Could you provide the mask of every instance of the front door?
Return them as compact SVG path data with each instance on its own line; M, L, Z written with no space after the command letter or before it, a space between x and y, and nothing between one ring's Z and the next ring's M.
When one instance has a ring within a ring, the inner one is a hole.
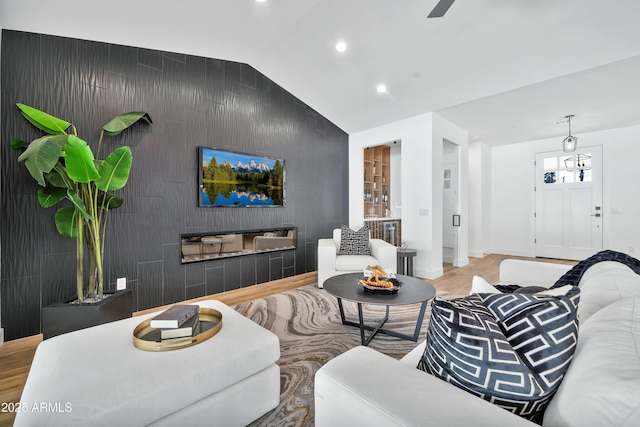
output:
M554 152L540 153L536 154L535 180L536 208L535 218L536 228L535 253L536 257L544 257L575 260L585 259L602 249L602 216L604 212L602 204L602 146L577 149L574 153Z

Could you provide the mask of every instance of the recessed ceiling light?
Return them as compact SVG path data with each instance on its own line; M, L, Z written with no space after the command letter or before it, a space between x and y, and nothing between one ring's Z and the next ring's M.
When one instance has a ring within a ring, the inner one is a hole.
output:
M335 48L338 52L345 52L347 49L347 45L344 41L340 41L336 43Z
M382 84L379 84L376 88L377 92L381 93L385 93L387 90L387 89L386 85Z
M255 2L260 3L266 2L268 0L255 0Z

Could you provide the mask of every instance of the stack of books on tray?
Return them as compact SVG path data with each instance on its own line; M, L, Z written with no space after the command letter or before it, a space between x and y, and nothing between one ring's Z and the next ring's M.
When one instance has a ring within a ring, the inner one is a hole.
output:
M178 304L171 307L150 320L150 327L154 328L142 338L149 341L156 341L189 337L196 335L199 329L199 305L190 305Z

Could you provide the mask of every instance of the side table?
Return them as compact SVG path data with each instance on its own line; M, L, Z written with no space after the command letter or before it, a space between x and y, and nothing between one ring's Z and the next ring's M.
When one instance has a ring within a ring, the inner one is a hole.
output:
M413 276L413 258L417 255L417 251L413 249L407 249L403 250L398 248L397 255L397 274L400 274L409 276Z

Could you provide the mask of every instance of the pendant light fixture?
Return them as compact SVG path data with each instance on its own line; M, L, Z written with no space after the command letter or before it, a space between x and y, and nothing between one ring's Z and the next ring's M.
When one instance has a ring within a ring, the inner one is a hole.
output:
M591 155L587 154L576 154L566 158L564 161L567 172L591 170L592 166L591 165Z
M571 119L575 116L573 115L569 115L564 117L568 120L569 130L569 134L563 141L563 151L566 152L572 152L576 150L578 138L574 136L571 135Z

